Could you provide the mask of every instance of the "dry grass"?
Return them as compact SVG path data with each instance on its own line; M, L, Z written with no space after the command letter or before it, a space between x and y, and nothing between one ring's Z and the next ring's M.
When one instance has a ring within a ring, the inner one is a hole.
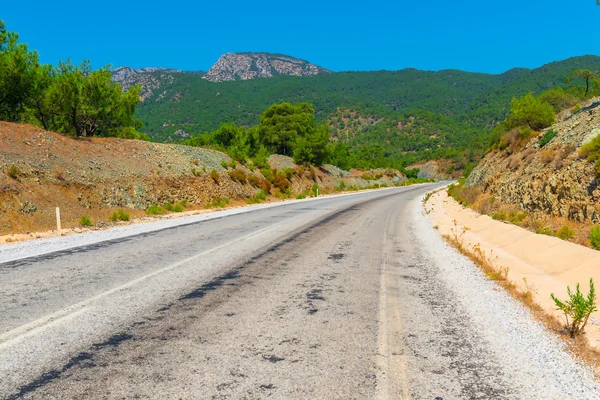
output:
M525 212L520 206L502 203L489 194L484 192L478 187L470 187L458 186L452 190L452 197L462 205L469 207L481 214L487 215L495 219L510 223L531 231L538 233L545 228L555 236L574 243L588 247L593 248L590 243L589 237L591 229L594 224L589 221L574 221L564 217L553 216L540 212ZM555 162L560 161L558 158ZM569 234L565 234L567 230Z

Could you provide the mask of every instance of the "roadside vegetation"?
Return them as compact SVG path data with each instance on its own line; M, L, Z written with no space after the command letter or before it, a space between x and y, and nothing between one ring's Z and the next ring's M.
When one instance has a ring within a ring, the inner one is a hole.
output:
M498 260L491 251L487 253L481 249L480 244L471 244L465 243L465 233L469 231L468 227L460 227L455 220L449 235L443 235L444 239L464 255L471 259L482 271L486 277L502 287L514 298L528 308L536 319L544 324L549 331L555 334L566 343L569 350L592 367L596 377L600 377L599 367L600 353L589 342L584 334L586 326L592 313L597 310L595 290L593 280L590 278L590 289L587 296L582 293L577 283L575 293L567 286L568 300L560 300L553 292L551 296L557 308L563 315L562 321L546 312L534 299L535 288L524 278L520 286L509 278L509 269L498 264Z
M448 188L448 195L454 198L461 205L471 208L481 214L487 215L496 220L503 221L526 229L535 233L554 237L595 249L600 251L600 226L594 225L589 221L581 222L562 217L552 216L542 212L527 212L515 205L504 204L485 192L479 187L468 187L464 185L465 180L461 179L457 184L451 184Z
M123 92L121 85L112 81L109 66L94 71L89 61L83 61L79 66L72 64L70 60L60 62L55 66L40 63L38 53L29 50L27 45L19 42L19 34L6 30L4 22L0 20L0 97L0 120L31 123L45 129L77 137L89 137L93 136L130 138L150 140L147 136L138 131L142 123L134 117L135 109L139 101L139 87L132 87L127 92Z

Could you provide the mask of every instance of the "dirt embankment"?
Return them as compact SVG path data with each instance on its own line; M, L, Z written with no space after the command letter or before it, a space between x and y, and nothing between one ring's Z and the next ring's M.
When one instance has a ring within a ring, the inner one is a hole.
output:
M600 181L595 175L593 162L588 161L580 151L582 146L600 134L600 98L594 98L580 105L580 109L566 110L558 116L558 123L538 133L534 132L530 138L520 137L519 132L515 131L507 135L500 141L498 150L490 152L473 171L467 181L466 186L479 187L499 202L516 205L530 213L540 212L551 216L568 218L577 221L600 222Z
M55 207L60 207L63 227L77 227L81 216L89 215L97 227L108 224L110 215L119 208L125 208L132 217L145 215L145 210L152 204L185 202L189 209L200 209L213 202L226 199L233 204L242 204L261 189L270 189L270 196L284 193L268 182L258 169L250 170L244 165L233 163L230 157L219 151L176 145L151 143L142 141L107 138L74 139L26 125L0 122L0 235L56 229ZM368 181L360 177L364 172L351 174L331 166L301 168L295 165L289 157L275 156L270 159L271 167L280 170L288 168L286 178L289 183L288 196L309 191L316 182L322 192L331 191L340 186L364 188L379 183L390 185L405 178L396 171L381 171L378 181Z

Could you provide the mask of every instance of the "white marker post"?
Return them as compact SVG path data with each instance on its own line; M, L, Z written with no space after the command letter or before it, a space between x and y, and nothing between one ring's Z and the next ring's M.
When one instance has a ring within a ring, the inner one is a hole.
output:
M60 211L59 207L56 207L56 214L57 230L60 237L61 235L61 226Z
M316 197L320 196L319 195L319 189L317 186L316 191Z

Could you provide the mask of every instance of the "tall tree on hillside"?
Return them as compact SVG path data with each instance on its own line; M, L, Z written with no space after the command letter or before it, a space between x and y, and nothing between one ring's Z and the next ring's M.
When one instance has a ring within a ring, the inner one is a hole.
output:
M122 92L122 86L112 81L110 71L107 67L93 72L88 61L84 61L79 68L68 62L59 64L56 77L49 91L49 101L56 110L56 122L61 131L67 133L72 133L79 137L96 136L123 136L123 130L127 131L126 136L131 138L131 129L140 125L134 118L135 107L139 101L139 86L132 87L126 92Z
M527 126L534 130L541 130L553 124L556 120L554 110L550 104L546 103L535 97L530 92L518 99L514 97L510 105L510 111L508 119L510 127Z
M34 69L39 65L37 53L28 51L27 45L18 43L18 34L6 30L4 21L0 20L0 119L11 121L20 121L23 117L32 86Z
M272 152L285 155L292 155L297 141L299 137L303 137L310 131L315 129L314 114L314 107L308 103L301 103L294 105L287 103L271 105L260 117L259 133L262 143L272 151Z
M312 164L316 166L321 166L329 158L328 145L331 136L328 125L321 125L314 129L310 129L304 136L299 138L294 153L294 161L299 164Z
M590 88L592 82L593 84L593 79L598 75L598 71L592 71L588 69L578 69L573 71L572 71L571 75L567 78L567 82L569 83L575 80L579 79L583 79L585 83L585 88L584 97L587 98Z

